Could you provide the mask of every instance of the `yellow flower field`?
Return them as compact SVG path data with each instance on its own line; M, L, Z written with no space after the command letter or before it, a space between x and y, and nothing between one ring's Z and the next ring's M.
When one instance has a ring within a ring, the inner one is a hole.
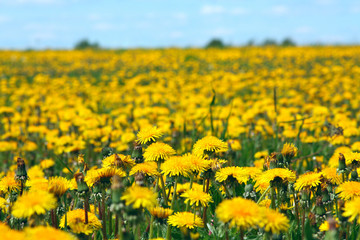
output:
M91 239L356 239L360 236L359 225L360 180L358 171L360 161L360 47L253 47L214 49L157 49L61 51L0 51L0 208L0 239L51 239Z

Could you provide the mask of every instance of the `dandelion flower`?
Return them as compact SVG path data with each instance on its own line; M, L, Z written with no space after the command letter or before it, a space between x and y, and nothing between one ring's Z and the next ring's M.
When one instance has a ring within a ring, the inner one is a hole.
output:
M40 163L40 167L43 169L47 169L54 166L55 164L54 160L50 159L44 159L46 160L42 160Z
M149 143L154 142L163 135L162 131L156 127L152 127L150 128L146 128L139 131L137 135L137 139L136 142L141 144L145 144Z
M357 217L357 223L360 224L360 217L359 219L360 213L360 197L357 197L352 200L345 202L344 211L342 216L349 217L348 221L351 222L355 220Z
M270 183L281 183L294 182L296 178L296 176L294 172L290 170L282 168L273 168L275 169L271 169L264 172L256 178L256 182L255 186L256 188L261 187L265 187L269 186Z
M295 147L294 144L290 143L285 143L283 147L281 152L283 156L287 158L291 158L297 155L298 151L298 148Z
M329 167L322 170L321 173L324 179L330 182L335 185L339 185L342 181L342 178L340 174L338 173L336 168L333 168Z
M186 154L183 156L183 160L187 162L191 165L191 171L197 173L205 171L211 167L211 161L207 160L206 160L200 156L197 156L193 154Z
M124 177L127 175L126 174L122 169L118 169L113 167L103 167L105 168L95 169L94 169L87 171L87 175L85 177L85 181L90 187L94 185L96 183L103 183L108 184L113 176L116 175L120 177Z
M268 208L262 208L262 220L260 225L263 227L266 232L269 232L274 234L278 234L281 232L287 231L289 227L289 219L283 214L272 209Z
M183 184L179 183L177 185L177 190L176 190L178 194L184 193L185 191L190 190L190 182L187 182ZM200 191L204 190L203 189L203 185L201 184L199 184L195 182L193 182L192 185L192 189Z
M30 187L30 191L39 191L37 190L47 191L48 189L48 180L44 178L34 178L36 179L31 179L26 182L26 186L29 187Z
M75 236L64 231L59 230L52 227L46 226L36 226L38 227L31 228L27 228L25 229L25 233L27 237L27 239L46 240L74 240L78 239Z
M182 197L186 198L185 203L191 202L190 203L190 205L200 206L201 205L205 207L209 205L208 204L209 202L213 202L211 195L202 191L192 189L184 192L181 196Z
M239 197L236 198L224 200L218 206L215 211L218 219L224 223L230 223L230 227L236 227L245 229L257 226L257 224L261 222L262 218L260 208L256 203L250 200Z
M145 161L162 161L166 160L171 156L175 154L176 152L172 147L167 144L163 143L155 142L145 149L145 151L143 155L145 159Z
M39 165L36 165L28 169L27 173L29 177L30 181L32 179L38 178L42 178L44 177L44 173L42 169Z
M226 167L222 168L216 172L215 177L216 181L221 182L223 182L227 180L235 180L235 179L240 183L246 183L248 179L248 177L244 170L240 167L234 166L230 166L232 167Z
M183 157L178 156L174 156L172 157L171 157L162 164L161 167L162 173L166 175L167 176L177 176L181 175L184 176L188 176L190 172L192 167L190 163L191 162L185 161L184 162Z
M169 208L157 207L153 207L155 208L150 208L149 210L150 214L156 218L163 219L167 218L169 216L173 213L173 210Z
M76 209L70 211L66 213L67 215L67 227L69 227L73 233L78 234L82 233L88 235L101 228L101 224L100 220L96 217L96 215L90 212L88 212L88 222L89 223L85 224L85 210L83 209ZM60 221L60 225L58 225L62 228L65 228L65 214L64 214Z
M199 140L194 144L193 148L193 152L195 155L202 156L205 154L210 153L215 153L224 152L228 150L228 146L226 142L224 142L216 137L212 136L207 136Z
M68 190L70 186L70 182L66 178L57 176L55 177L50 177L48 183L49 192L54 194L55 196L59 198Z
M178 228L182 228L193 229L196 227L202 227L205 225L204 224L201 218L194 214L190 212L178 212L168 217L168 222L169 224Z
M43 191L32 191L26 193L19 197L15 203L14 204L12 210L12 215L16 217L17 218L26 218L31 216L35 214L39 215L44 214L49 210L54 209L56 206L57 201L53 194Z
M299 176L294 185L295 190L299 191L305 188L307 189L312 188L318 186L321 182L320 183L321 177L321 173L309 172Z
M16 191L20 189L20 183L16 181L15 182L14 175L10 174L6 175L8 176L3 177L0 181L0 190L5 193L8 193L12 191Z
M154 192L150 189L146 187L142 187L137 185L133 185L126 190L121 198L121 200L125 200L126 205L131 205L135 209L143 207L144 208L151 208L157 205L157 193Z
M360 161L360 152L346 152L348 153L344 153L344 156L346 161L346 165L349 166L352 164L358 164Z
M135 161L131 159L131 156L127 155L117 154L113 154L109 156L102 160L102 165L104 168L109 167L123 168L124 169L131 167L135 165Z
M326 221L325 221L319 226L319 230L323 232L325 232L329 230L330 228L330 224L328 220ZM332 222L333 220L337 229L339 227L338 218L337 220L333 219L332 218Z
M25 240L25 236L24 232L18 231L12 229L4 223L2 222L0 222L0 226L1 240Z
M140 163L135 165L130 171L129 175L133 175L137 173L141 172L148 176L157 176L159 173L157 169L157 165L156 162L143 162L145 163Z
M350 181L349 182L345 182L339 185L336 189L336 193L339 194L339 197L344 200L347 200L355 197L360 196L360 182Z

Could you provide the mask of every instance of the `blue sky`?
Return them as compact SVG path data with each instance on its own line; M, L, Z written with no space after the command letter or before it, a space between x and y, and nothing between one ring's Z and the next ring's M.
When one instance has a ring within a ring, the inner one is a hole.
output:
M0 48L72 48L77 41L84 38L98 42L102 46L114 48L119 47L125 48L132 47L203 46L213 37L221 38L224 42L236 45L244 44L251 39L258 43L267 38L272 38L279 41L286 37L290 37L300 44L306 44L320 42L328 44L337 43L360 43L360 1L340 0L233 0L166 0L59 0L0 0Z

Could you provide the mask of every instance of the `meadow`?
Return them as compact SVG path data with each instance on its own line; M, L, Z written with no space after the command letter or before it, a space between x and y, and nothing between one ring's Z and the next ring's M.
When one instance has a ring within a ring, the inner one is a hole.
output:
M358 168L360 164L360 47L352 46L322 47L251 47L216 49L178 49L88 50L0 51L0 236L2 240L57 239L137 239L327 239L359 239L360 207L360 181Z

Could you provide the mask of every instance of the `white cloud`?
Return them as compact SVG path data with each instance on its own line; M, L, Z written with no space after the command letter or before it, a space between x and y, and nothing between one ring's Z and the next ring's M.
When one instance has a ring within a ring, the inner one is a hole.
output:
M187 19L187 14L182 12L177 12L179 13L175 13L173 16L174 18L180 21L186 21Z
M178 31L174 31L170 33L170 37L174 39L176 39L180 38L184 36L183 32Z
M95 30L106 31L114 29L115 27L114 25L107 23L96 23L93 27Z
M248 13L248 10L244 8L238 8L240 7L229 10L230 13L234 15L243 15Z
M270 13L276 15L284 15L289 13L289 11L288 7L287 7L283 5L276 5L278 6L274 6L270 9Z
M90 14L88 15L88 19L93 21L97 21L102 19L101 15L94 13L95 14Z
M0 15L0 24L3 23L9 22L10 20L10 18L6 16Z
M319 5L330 5L335 3L335 0L316 0L315 3L317 3Z
M60 0L11 0L13 1L5 0L0 0L0 3L5 3L11 5L17 5L34 4L38 4L43 5L41 4L48 5L62 3L62 1Z
M220 28L215 28L215 29L211 31L211 35L216 36L227 36L231 35L235 32L234 29L228 28L218 27Z
M311 27L307 26L302 26L300 27L299 27L295 29L295 33L302 34L308 34L314 31L313 30Z
M217 5L206 5L202 6L202 7L200 11L200 13L205 15L220 14L225 12L225 8L223 6Z

